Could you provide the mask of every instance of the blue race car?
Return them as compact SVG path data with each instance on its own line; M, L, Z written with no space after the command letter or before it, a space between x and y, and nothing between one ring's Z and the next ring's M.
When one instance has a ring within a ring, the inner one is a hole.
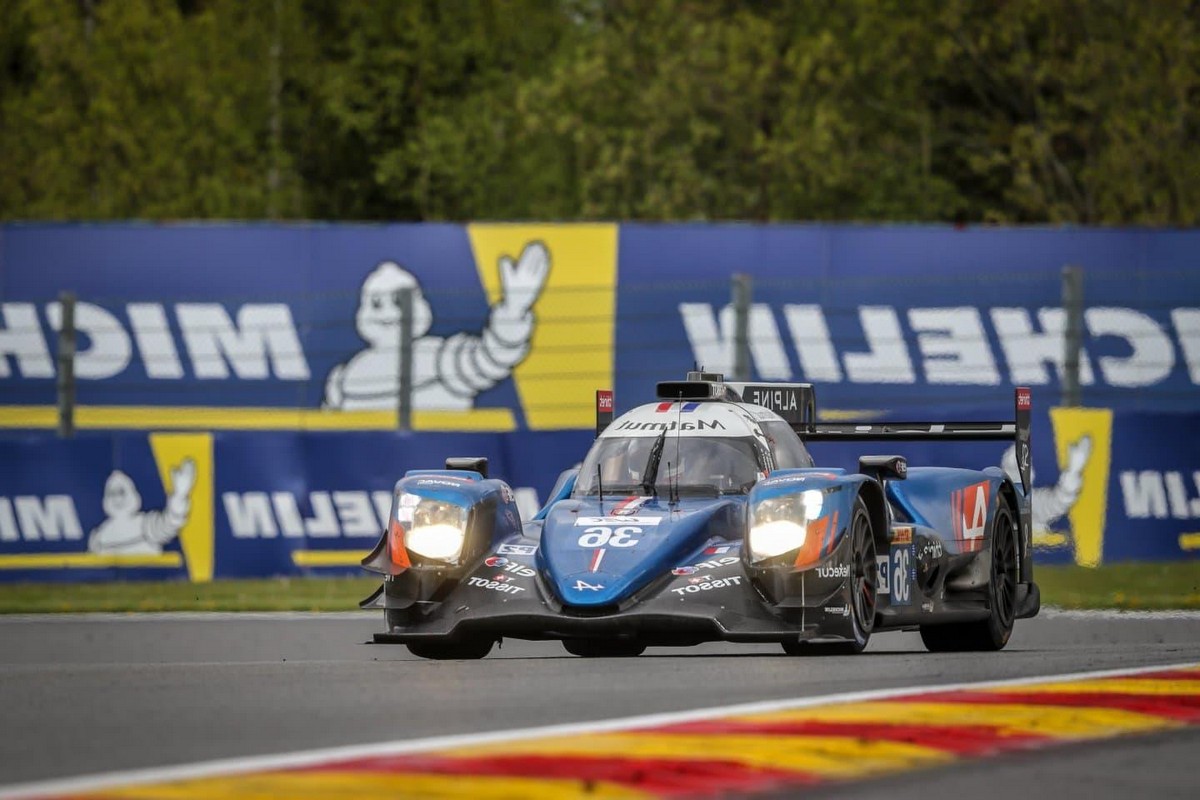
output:
M709 641L778 642L788 654L859 653L874 632L916 628L931 651L998 650L1008 642L1015 619L1036 616L1041 598L1032 575L1029 492L1030 392L1017 388L1014 421L966 423L817 423L812 385L731 383L712 373L689 373L688 380L658 383L658 399L612 420L612 393L598 391L597 438L580 467L562 473L545 507L523 524L508 484L487 476L486 459L448 458L445 470L411 470L396 484L389 526L362 566L385 577L379 590L360 605L384 610L387 631L374 635L377 642L406 644L414 654L432 659L484 657L499 639L561 640L567 652L581 656L635 656L649 646L687 646ZM901 455L863 455L855 472L814 466L806 441L1015 440L1022 485L1016 485L998 468L909 467Z

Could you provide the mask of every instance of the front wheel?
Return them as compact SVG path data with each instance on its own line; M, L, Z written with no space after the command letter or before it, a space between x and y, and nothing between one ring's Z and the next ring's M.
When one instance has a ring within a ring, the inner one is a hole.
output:
M563 647L569 653L576 656L592 658L609 657L634 657L642 654L647 646L636 641L593 639L567 639L562 641Z
M869 514L861 496L856 499L850 528L851 548L850 596L851 638L841 642L821 643L785 642L782 646L787 655L851 655L861 653L866 647L873 629L877 603L878 571L876 556L877 551Z
M477 641L459 642L432 642L408 643L407 647L411 653L422 658L434 660L474 660L481 659L489 654L494 644L494 640L486 639Z
M1007 644L1014 627L1019 566L1015 517L1006 501L1002 499L993 519L991 535L991 569L988 590L989 618L972 622L921 626L920 633L926 648L933 652L998 651Z

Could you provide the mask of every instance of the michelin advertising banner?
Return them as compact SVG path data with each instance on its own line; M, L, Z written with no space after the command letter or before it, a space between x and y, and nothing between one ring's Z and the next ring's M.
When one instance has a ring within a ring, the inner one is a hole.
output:
M590 426L593 390L612 387L620 400L646 397L657 381L699 364L712 371L732 371L734 330L729 298L731 274L744 273L755 281L748 333L754 379L813 381L823 409L909 411L934 407L991 414L1004 408L1015 384L1057 399L1064 357L1063 266L1084 269L1083 351L1079 370L1084 405L1121 410L1194 411L1200 397L1200 231L813 225L200 225L10 225L0 226L0 427L53 429L60 292L77 295L79 425L86 428L394 429L404 357L410 359L416 429L493 431L581 429ZM414 288L412 353L400 354L400 289Z
M1039 559L1093 564L1103 560L1190 558L1200 551L1200 470L1194 445L1200 408L1200 231L956 228L942 226L538 224L269 225L265 224L0 224L0 432L0 580L170 576L190 579L346 569L379 529L384 497L404 469L437 466L448 455L487 455L530 508L587 448L597 388L615 388L618 413L651 398L656 381L677 378L694 365L731 373L735 348L730 276L746 274L754 281L748 335L754 379L811 381L825 418L1008 417L1014 384L1032 386L1035 398L1035 514ZM1062 304L1062 269L1069 264L1084 269L1082 409L1045 411L1059 399L1067 319ZM77 438L55 439L60 293L75 294ZM1004 448L979 446L909 453L914 463L1002 464ZM410 375L414 433L397 433L402 375ZM412 351L401 352L401 292L412 288ZM858 454L813 446L824 463L853 467Z
M148 433L87 434L62 442L37 433L0 438L0 459L20 466L0 476L0 581L171 578L204 581L224 577L352 573L385 527L394 481L409 469L439 467L449 455L486 456L492 476L506 479L514 488L523 516L534 513L561 471L579 462L592 440L589 430L539 433L465 434L282 432ZM1200 437L1200 414L1168 415L1089 409L1053 409L1037 417L1034 432L1034 557L1040 562L1097 565L1105 561L1190 559L1200 553L1200 461L1196 449L1175 446ZM903 452L913 464L980 466L999 463L1016 476L1014 453L997 444L888 444L887 452ZM811 449L819 464L854 468L862 447L817 442Z

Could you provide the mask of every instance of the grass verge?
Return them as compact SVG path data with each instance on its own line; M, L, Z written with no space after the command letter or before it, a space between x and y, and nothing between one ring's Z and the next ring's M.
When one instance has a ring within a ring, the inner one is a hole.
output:
M47 584L22 583L0 586L0 613L81 612L236 611L343 611L358 610L358 602L371 594L379 585L379 579L365 578L287 578L252 580L217 580L210 583L196 584L178 581Z
M245 580L220 580L205 584L178 582L124 582L61 584L22 584L0 585L0 613L186 611L356 611L358 602L379 586L377 578L358 578L308 578ZM1200 609L1200 561L1183 562L1120 564L1091 569L1074 566L1038 566L1035 576L1042 591L1043 604L1072 609Z
M1035 568L1035 578L1041 589L1043 604L1072 609L1112 609L1137 610L1200 609L1200 561L1113 564L1094 568L1071 566L1039 566Z

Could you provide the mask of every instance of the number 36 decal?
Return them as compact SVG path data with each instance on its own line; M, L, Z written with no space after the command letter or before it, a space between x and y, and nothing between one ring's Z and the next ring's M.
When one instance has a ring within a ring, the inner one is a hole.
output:
M635 526L622 526L614 528L597 526L586 528L578 541L578 546L586 548L609 547L635 547L640 540L632 537L642 534L643 528Z

